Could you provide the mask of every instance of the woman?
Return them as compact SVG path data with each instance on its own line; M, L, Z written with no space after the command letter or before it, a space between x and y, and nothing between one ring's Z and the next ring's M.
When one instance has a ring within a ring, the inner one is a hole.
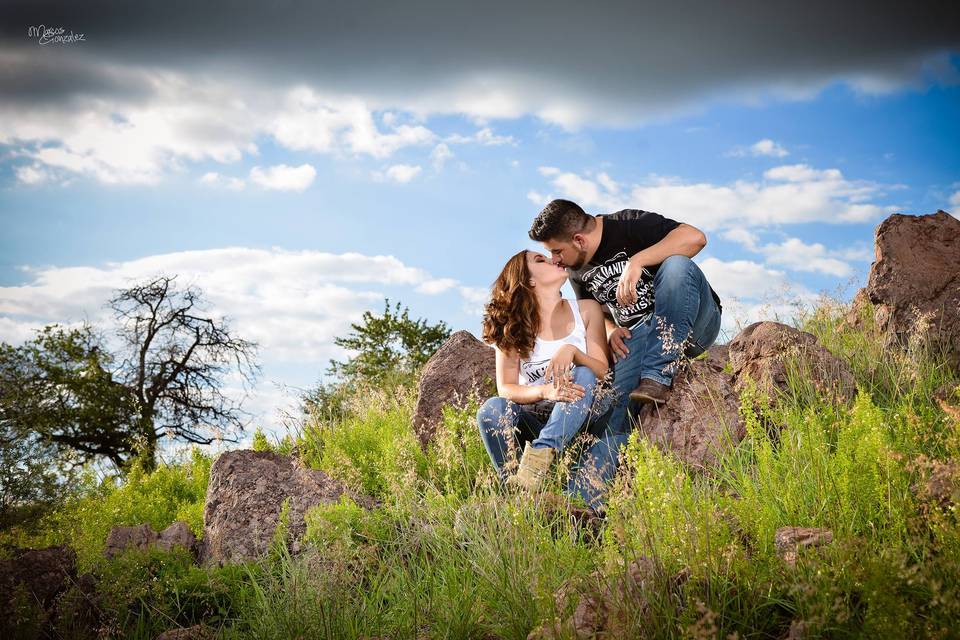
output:
M483 320L483 339L496 347L496 380L498 397L488 399L478 412L478 423L486 449L501 479L529 490L539 487L557 454L567 446L590 419L604 413L610 403L608 394L593 406L598 382L608 372L608 349L603 315L599 304L592 300L566 301L559 290L569 276L564 268L555 265L543 254L524 250L511 257L494 283ZM507 478L504 467L509 453L517 449L522 441L525 445L516 475ZM581 494L592 507L595 497L585 484L572 477L569 491Z

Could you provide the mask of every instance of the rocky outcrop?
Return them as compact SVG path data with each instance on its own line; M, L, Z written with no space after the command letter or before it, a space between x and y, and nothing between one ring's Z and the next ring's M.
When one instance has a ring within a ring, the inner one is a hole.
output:
M730 375L724 371L726 346L710 347L706 358L692 361L675 376L672 388L666 403L657 407L649 404L642 406L638 416L642 433L662 450L670 451L692 467L703 469L711 467L720 452L725 451L739 443L745 435L745 429L738 412L739 401Z
M287 506L287 540L292 553L300 552L305 531L304 515L310 507L337 501L346 493L360 505L374 507L374 500L349 491L343 484L319 470L306 468L295 458L270 452L240 450L223 453L212 466L204 511L204 529L203 561L219 564L256 559L268 550L276 532L285 502Z
M960 220L939 209L935 214L916 216L896 214L889 217L877 227L875 237L875 260L871 267L867 285L857 296L848 320L855 323L859 320L862 305L867 301L873 304L874 319L877 327L887 333L890 343L904 345L914 333L924 334L950 354L955 367L960 368Z
M811 381L818 390L846 400L853 399L856 389L855 380L847 365L821 345L813 335L778 322L764 321L751 324L738 334L729 344L729 357L733 372L735 389L739 392L743 390L748 380L752 380L760 391L774 401L779 393L787 391L787 374L789 366L795 366L804 379Z
M451 405L458 408L464 407L473 393L483 397L495 394L495 351L466 331L459 331L454 333L430 359L424 367L419 384L417 400L413 420L414 429L421 443L425 447L431 442L441 422L443 405Z
M70 548L63 545L41 549L30 549L14 548L9 558L0 559L0 606L5 614L0 614L0 637L16 637L17 630L15 616L6 615L14 605L15 601L25 597L20 604L29 603L35 607L36 620L41 627L48 627L54 620L56 599L76 581L76 553Z
M145 524L130 526L116 526L112 528L106 540L104 554L107 558L111 558L129 549L145 550L155 548L170 551L179 546L196 555L198 548L197 539L185 522L176 521L158 534L149 524Z

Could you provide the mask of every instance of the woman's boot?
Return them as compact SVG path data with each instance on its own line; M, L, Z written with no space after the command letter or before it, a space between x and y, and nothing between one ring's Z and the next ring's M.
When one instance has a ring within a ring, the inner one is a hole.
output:
M551 464L555 456L555 450L549 447L534 448L527 441L522 455L517 473L506 480L508 484L515 487L519 487L531 492L537 491L545 480Z

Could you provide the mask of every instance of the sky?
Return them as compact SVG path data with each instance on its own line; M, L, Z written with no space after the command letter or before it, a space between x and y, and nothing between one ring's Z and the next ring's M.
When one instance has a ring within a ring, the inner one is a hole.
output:
M239 336L258 342L263 373L244 405L264 429L278 433L299 392L321 381L330 359L347 356L335 343L365 311L382 312L385 298L405 304L414 316L478 334L488 288L509 256L524 248L543 250L526 236L532 219L552 197L570 198L595 215L630 208L653 211L704 230L709 243L695 258L724 302L722 342L756 319L788 320L826 295L846 301L864 284L873 256L873 230L888 214L960 213L960 11L955 3L767 2L577 3L325 2L0 2L0 340L19 345L45 324L110 323L106 301L117 288L164 273L203 290L211 315L224 316ZM225 380L229 393L242 394L238 378Z

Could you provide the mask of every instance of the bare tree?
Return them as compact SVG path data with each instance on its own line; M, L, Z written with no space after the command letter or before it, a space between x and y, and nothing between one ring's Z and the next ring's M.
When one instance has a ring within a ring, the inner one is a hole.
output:
M168 437L199 444L209 444L215 441L236 442L251 414L242 409L242 403L225 395L222 390L225 376L232 371L238 372L246 393L261 371L255 360L257 344L231 335L226 318L214 319L206 316L201 309L203 292L193 286L178 290L174 277L162 276L151 281L125 289L109 301L119 324L117 333L125 345L124 356L114 376L135 395L138 409L134 431L143 460L148 466L154 464L158 439Z

